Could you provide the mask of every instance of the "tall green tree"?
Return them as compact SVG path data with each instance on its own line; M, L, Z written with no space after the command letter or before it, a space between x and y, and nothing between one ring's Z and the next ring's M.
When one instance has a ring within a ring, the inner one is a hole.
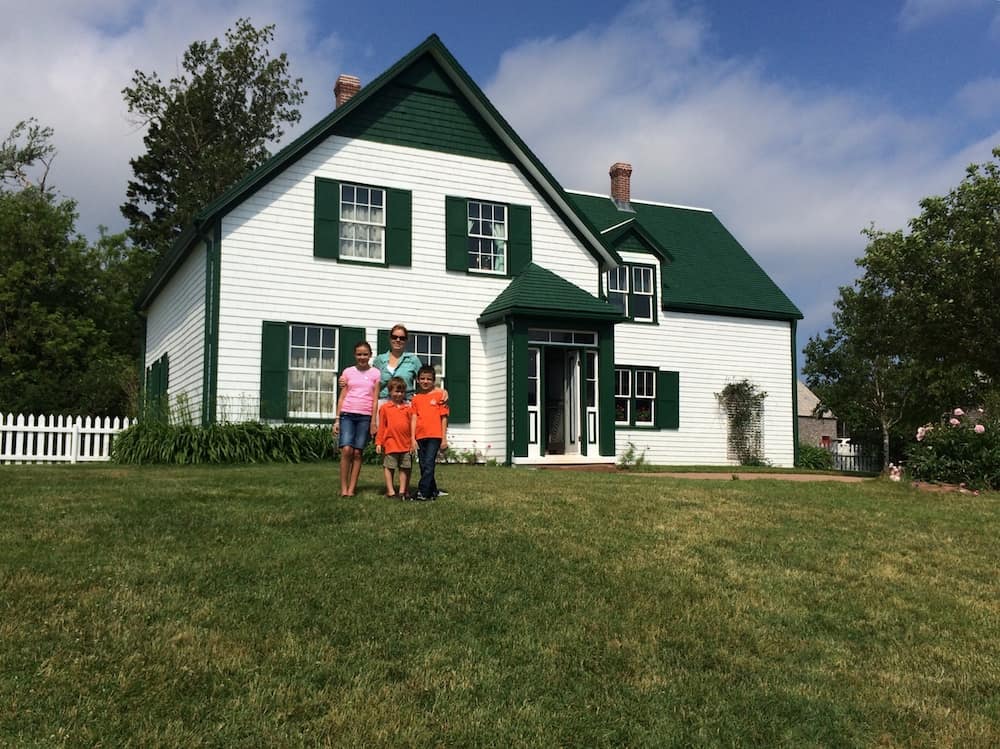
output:
M884 285L892 295L898 328L906 331L905 350L929 372L935 382L934 394L940 398L964 397L979 399L1000 384L1000 305L996 304L995 293L1000 283L1000 149L994 149L992 161L969 166L961 183L946 195L922 199L920 214L910 222L909 232L872 232L866 254L859 262L867 280Z
M98 265L86 242L75 230L75 204L32 186L18 191L0 192L0 296L0 411L19 413L122 414L121 396L112 384L131 360L114 352L107 335L93 315L99 272Z
M825 334L812 337L804 349L805 361L803 368L807 383L820 399L820 408L833 410L841 420L850 425L853 434L862 438L867 435L882 445L883 465L887 466L891 453L891 440L908 417L923 385L919 370L912 361L899 353L900 330L895 326L892 297L885 288L863 279L853 287L841 287L833 318L833 326Z
M45 182L56 151L51 142L52 130L30 119L17 124L0 146L0 367L0 412L126 415L137 381L138 319L131 307L136 285L132 278L149 270L133 262L123 235L104 235L94 248L76 230L76 203L59 197Z
M977 405L994 400L1000 387L1000 305L995 304L994 292L1000 285L1000 152L998 148L988 163L969 166L962 182L945 196L922 199L920 215L910 221L908 232L868 229L865 255L856 262L864 273L853 286L841 288L831 327L825 335L812 337L805 348L804 374L823 404L848 423L854 432L870 430L880 434L887 453L891 437L910 438L916 425L938 420L942 413L956 406Z
M146 152L131 161L134 177L127 185L127 201L120 207L129 224L128 234L135 245L158 256L165 252L198 211L270 156L268 145L283 137L285 125L297 123L301 117L298 107L305 97L300 78L291 78L285 52L273 57L268 48L273 39L274 25L255 28L248 19L241 19L225 34L225 45L218 40L193 42L183 55L182 73L163 84L158 74L135 71L131 85L122 91L130 112L147 131L144 140Z

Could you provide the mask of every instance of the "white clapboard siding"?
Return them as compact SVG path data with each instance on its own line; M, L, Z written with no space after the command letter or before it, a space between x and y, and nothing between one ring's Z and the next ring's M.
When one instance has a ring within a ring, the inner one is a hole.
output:
M728 465L734 462L727 457L727 420L715 396L729 383L746 379L768 394L764 401L763 432L765 458L776 466L790 466L794 464L791 352L791 328L788 322L660 311L658 326L621 324L615 328L615 364L652 367L680 373L680 429L674 430L616 429L616 453L620 455L631 441L644 455L648 462L667 465ZM658 330L655 338L648 335L651 329Z
M206 264L206 249L204 243L199 243L177 270L151 305L147 319L147 336L144 368L148 367L165 353L168 357L168 391L171 409L176 408L180 395L187 414L196 418L201 414L204 367L204 353Z
M36 463L109 461L113 438L131 424L128 418L74 417L59 415L0 414L0 463Z
M597 263L513 164L331 136L223 217L220 302L218 392L219 408L231 418L256 418L260 384L261 320L273 320L366 328L374 346L376 331L401 322L412 330L471 336L471 395L474 426L484 431L473 434L469 425L456 425L453 433L457 444L474 439L494 444L495 425L481 422L486 403L506 393L496 390L496 357L488 354L477 319L485 307L508 286L509 278L445 272L445 198L452 195L531 206L533 260L596 296L600 288ZM412 267L375 267L313 258L314 181L317 176L412 191Z

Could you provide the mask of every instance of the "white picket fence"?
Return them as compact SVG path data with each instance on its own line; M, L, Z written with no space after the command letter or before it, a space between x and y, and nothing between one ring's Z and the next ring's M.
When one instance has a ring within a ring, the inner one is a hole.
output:
M128 418L47 416L0 414L0 463L36 463L109 461L113 438L132 423Z

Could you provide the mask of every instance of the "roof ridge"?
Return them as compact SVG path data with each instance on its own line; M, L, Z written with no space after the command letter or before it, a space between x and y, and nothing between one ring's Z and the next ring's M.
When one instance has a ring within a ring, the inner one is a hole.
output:
M655 206L714 213L713 209L704 207L692 206L655 201L630 198L629 202ZM567 193L575 194L593 197L604 198L611 200L610 195L586 191L564 188Z

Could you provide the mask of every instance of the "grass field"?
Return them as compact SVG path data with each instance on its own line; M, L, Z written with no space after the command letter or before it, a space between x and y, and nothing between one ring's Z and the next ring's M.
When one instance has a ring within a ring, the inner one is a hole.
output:
M452 495L432 503L399 503L377 496L381 473L365 466L359 498L337 498L337 464L224 468L0 467L0 747L527 746L531 747L706 746L1000 746L1000 496L931 495L882 480L856 484L671 479L647 475L442 466L439 479Z

